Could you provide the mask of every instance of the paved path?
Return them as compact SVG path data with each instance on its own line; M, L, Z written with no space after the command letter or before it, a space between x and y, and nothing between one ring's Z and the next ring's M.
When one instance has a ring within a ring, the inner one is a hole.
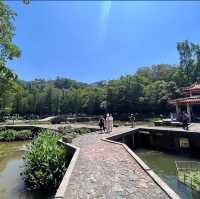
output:
M154 199L164 199L169 198L166 194L153 180L139 165L133 158L124 148L122 145L111 143L100 139L108 135L103 134L91 133L74 139L73 144L80 147L80 152L76 163L74 168L65 193L64 199L92 199L96 198L107 199ZM116 129L115 127L114 134L121 132L130 131L131 129L127 127L121 127Z
M44 121L49 121L56 117L57 116L51 116L44 118L37 121L43 122Z
M190 127L189 125L189 130L192 131L196 131L200 132L200 123L191 123Z

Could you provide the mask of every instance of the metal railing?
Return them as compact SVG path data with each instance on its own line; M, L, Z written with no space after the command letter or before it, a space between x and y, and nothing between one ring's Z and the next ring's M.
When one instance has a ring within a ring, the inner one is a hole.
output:
M176 168L177 172L178 179L182 182L190 186L194 189L198 191L200 191L200 162L192 161L175 161Z

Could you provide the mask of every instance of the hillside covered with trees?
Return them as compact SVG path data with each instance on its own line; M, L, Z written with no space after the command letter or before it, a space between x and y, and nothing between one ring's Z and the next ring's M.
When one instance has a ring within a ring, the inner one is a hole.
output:
M38 79L31 81L11 80L10 79L6 85L1 83L1 90L5 91L1 93L0 100L1 112L7 113L24 115L31 114L43 115L76 113L97 114L101 114L105 112L120 113L128 113L132 112L143 113L164 113L169 112L170 108L167 102L168 100L181 96L180 88L189 84L199 77L198 76L194 77L186 74L185 66L175 66L164 64L150 66L148 67L141 67L135 74L131 75L123 76L116 80L97 82L93 84L88 84L79 82L66 78L59 77L54 80L48 80ZM198 73L195 72L193 75Z
M102 81L91 84L82 83L68 78L60 77L53 80L36 79L32 81L24 81L17 79L16 75L11 71L7 65L7 61L20 56L22 51L13 43L13 37L15 33L14 20L16 13L0 0L0 13L1 17L0 30L0 102L0 115L14 114L27 115L33 114L40 115L64 114L73 113L83 113L91 115L101 114L106 112L117 113L128 113L132 112L143 113L165 113L169 112L170 108L166 101L181 96L180 88L190 84L197 80L200 76L200 46L188 41L178 42L177 47L180 57L180 65L159 64L148 67L142 67L134 74L123 76L116 80L106 81Z

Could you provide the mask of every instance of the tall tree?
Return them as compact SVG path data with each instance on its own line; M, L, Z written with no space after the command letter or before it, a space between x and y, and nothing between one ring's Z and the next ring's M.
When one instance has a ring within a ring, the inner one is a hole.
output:
M19 48L13 43L13 37L15 33L15 27L13 22L15 18L16 14L13 10L1 0L0 1L0 79L8 79L13 78L16 76L15 75L7 66L7 61L20 56L21 52Z
M180 68L186 75L187 79L187 83L190 84L197 80L199 78L200 74L200 48L199 44L197 44L190 42L186 40L187 41L179 42L177 44L177 49L179 53L180 57Z

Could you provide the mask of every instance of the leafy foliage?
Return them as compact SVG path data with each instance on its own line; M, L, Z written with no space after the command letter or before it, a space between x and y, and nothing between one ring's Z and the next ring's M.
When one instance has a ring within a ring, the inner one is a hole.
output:
M21 140L25 140L33 138L33 134L31 130L21 130L17 131L12 129L4 129L4 128L0 130L0 141L10 141Z
M124 76L117 80L113 80L109 81L103 85L98 86L96 85L84 85L74 81L70 88L62 82L68 82L65 77L66 81L62 78L47 81L39 79L29 82L19 81L15 81L14 85L15 89L8 90L0 99L0 107L8 112L15 113L22 115L29 115L33 114L40 115L53 115L73 113L84 113L90 115L96 115L105 113L107 111L114 113L128 113L132 112L145 113L153 112L158 113L162 112L163 113L169 111L169 107L167 103L168 99L179 97L180 95L180 85L186 84L182 78L178 76L183 74L176 71L180 71L179 67L166 65L155 65L148 68L142 68L138 70L135 75L130 75Z
M180 57L180 68L185 75L186 75L188 83L191 83L197 80L200 76L200 46L197 44L195 44L186 40L185 41L177 43L177 49L179 53Z
M7 60L12 60L12 59L20 56L21 52L18 47L14 44L12 40L15 32L15 28L13 24L13 21L16 15L16 13L12 10L11 10L9 6L8 6L2 1L0 1L0 79L6 79L15 78L15 74L8 68L6 66Z
M61 137L61 136L52 131L46 130L39 135L31 144L29 148L24 157L24 168L22 173L21 173L25 180L25 181L30 189L38 189L49 190L56 189L59 185L65 173L66 169L68 165L69 155L67 151L65 150L63 146L58 145L58 141Z

